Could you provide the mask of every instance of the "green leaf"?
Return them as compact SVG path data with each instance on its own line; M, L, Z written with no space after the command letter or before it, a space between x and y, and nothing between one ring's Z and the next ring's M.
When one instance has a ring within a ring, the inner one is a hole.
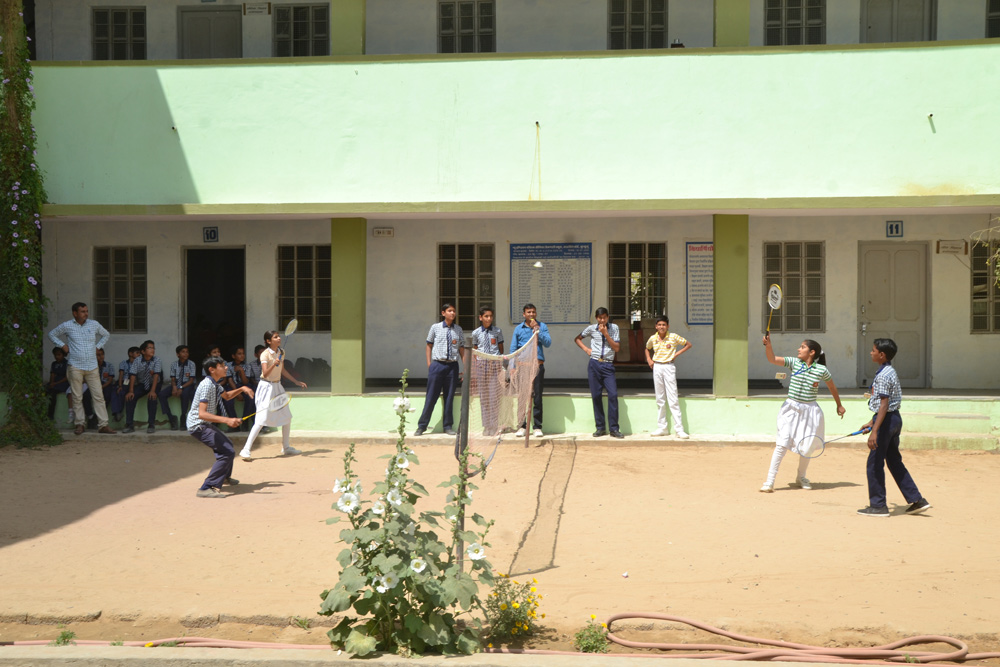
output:
M419 636L419 632L425 626L423 621L416 613L410 613L405 615L404 620L404 626L412 633Z
M425 487L419 483L415 481L411 480L410 483L410 488L414 491L420 494L425 496L429 495Z
M407 458L412 462L419 464L420 463L419 458L418 458L416 453L411 450L411 451L406 454Z
M331 643L339 647L343 648L344 643L351 630L351 625L354 619L348 617L344 617L339 624L330 629L327 633L328 638L330 639Z
M375 651L377 643L375 638L362 633L357 629L353 629L348 636L345 643L344 648L348 652L358 656L363 656Z
M354 604L354 608L357 613L361 615L370 615L374 610L378 600L375 596L374 592L369 589Z
M387 454L376 457L379 459L389 459L393 458L397 455L395 454Z
M321 606L321 612L338 612L346 610L350 608L352 600L352 596L338 583L337 587L330 591Z
M341 566L343 568L349 567L352 562L352 550L348 548L343 550L339 553L337 557L337 561Z
M367 587L368 583L366 576L355 566L351 566L344 569L340 576L339 585L351 593L355 593Z
M326 524L329 525L339 522L342 518L338 516L334 516L327 519L326 520Z
M469 655L476 653L480 650L481 644L477 635L471 628L467 628L456 638L456 648L462 653Z
M474 513L471 518L478 525L483 527L487 527L490 525L490 521L478 513Z
M477 534L468 530L458 532L459 538L466 543L466 547L471 544L479 541L479 538Z
M435 580L429 580L422 586L431 605L438 608L444 608L450 606L457 597L448 591L448 579L443 582Z

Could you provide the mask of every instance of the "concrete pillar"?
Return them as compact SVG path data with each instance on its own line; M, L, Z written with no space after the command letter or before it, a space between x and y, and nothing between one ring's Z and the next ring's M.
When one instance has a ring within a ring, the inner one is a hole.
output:
M367 222L364 218L337 218L331 220L331 286L332 290L331 311L333 316L331 338L331 394L361 394L364 388L365 368L366 261Z
M713 220L714 252L714 290L713 391L716 396L734 397L748 395L748 342L747 335L749 323L748 286L748 273L749 219L747 215L714 215Z
M366 21L365 0L331 0L330 10L331 55L363 55L365 51Z
M714 47L744 47L749 46L750 23L750 0L714 0Z

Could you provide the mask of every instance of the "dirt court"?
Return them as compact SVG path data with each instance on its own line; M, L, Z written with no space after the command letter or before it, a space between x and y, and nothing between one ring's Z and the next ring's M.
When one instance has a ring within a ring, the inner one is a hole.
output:
M890 519L861 518L854 511L867 504L864 467L867 450L858 446L830 449L809 468L814 490L793 488L795 457L784 460L774 494L758 493L772 449L759 445L655 441L638 437L619 442L548 438L528 449L515 445L502 447L475 497L474 510L496 520L486 555L498 570L539 581L545 630L528 646L569 649L569 637L595 613L599 619L624 611L671 613L752 635L810 643L851 646L879 643L917 634L943 634L966 638L972 651L1000 651L1000 535L996 518L1000 500L1000 457L990 452L906 451L903 458L933 509L921 516L903 516L904 501L890 480ZM258 448L254 462L236 461L234 495L221 501L194 497L213 459L209 450L183 435L157 444L121 436L68 441L64 446L31 451L0 448L0 641L55 638L60 620L81 639L132 640L188 635L301 643L323 643L318 593L337 582L338 528L324 522L336 513L331 486L342 471L343 446L314 446L299 441L303 456L281 458L274 440ZM450 447L409 438L421 461L412 475L433 493L417 509L440 509L446 491L435 487L457 468ZM390 445L359 445L356 468L368 488L383 472ZM711 641L706 634L636 623L621 635L643 635L646 641ZM310 629L287 622L295 616L314 620Z

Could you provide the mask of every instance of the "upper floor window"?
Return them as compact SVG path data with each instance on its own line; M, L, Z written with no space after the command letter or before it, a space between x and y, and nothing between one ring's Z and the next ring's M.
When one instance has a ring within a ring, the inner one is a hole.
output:
M145 332L147 328L147 278L146 247L95 247L93 251L93 272L94 280L93 317L110 332Z
M667 28L667 0L609 0L608 48L612 50L625 49L643 49L666 48Z
M778 284L782 291L782 306L773 312L769 330L776 332L825 332L825 248L823 242L764 242L763 247L764 295L771 284ZM765 298L763 304L763 330L767 322L770 311Z
M495 278L494 243L481 243L477 244L438 244L438 299L433 315L435 319L440 319L440 306L445 303L450 303L456 307L458 324L467 332L472 332L478 325L479 308L487 305L496 309L494 283Z
M330 54L330 12L329 3L324 4L274 4L273 41L273 50L275 57L304 56L324 56Z
M621 322L636 322L646 318L653 318L665 314L667 306L666 297L666 243L608 243L608 277L609 281L608 296L608 308L611 319Z
M496 52L495 16L495 2L491 0L443 0L438 2L438 53L479 53Z
M765 45L789 45L826 44L825 27L825 0L766 0L765 13Z
M332 330L332 316L331 245L298 245L294 246L278 246L278 305L279 327L284 328L293 318L298 320L298 330L306 332L328 332Z
M1000 0L988 0L986 23L986 37L991 38L1000 37Z
M997 258L1000 251L1000 240L974 243L971 252L971 332L976 333L1000 333L1000 278L995 271Z
M146 12L144 7L94 7L92 11L92 43L94 60L145 60L147 52L146 33Z

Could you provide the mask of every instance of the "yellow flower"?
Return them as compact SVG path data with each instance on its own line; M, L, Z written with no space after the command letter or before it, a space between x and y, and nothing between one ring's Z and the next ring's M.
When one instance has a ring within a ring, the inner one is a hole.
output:
M544 614L543 612L540 617L544 619L546 616L545 612Z
M488 646L488 648L493 648L493 644L491 643L489 643Z
M516 627L513 627L511 631L512 634L517 634L517 630L518 631Z
M519 582L515 580L513 580L513 584L518 585L519 585Z
M533 578L532 581L537 584L538 583L537 579Z
M601 624L602 628L607 629L607 624L605 623L603 623Z
M591 620L595 620L596 619L596 615L592 614L590 616Z
M497 576L502 578L506 576L502 573L499 573L498 571Z
M526 623L522 625L522 626L524 630L528 630L529 628L529 627Z
M514 602L513 601L512 606L514 609L518 609L520 606L521 605L517 602Z
M506 610L507 608L507 607L506 603L501 603L500 605L500 609L502 610Z
M530 592L532 593L536 593L537 592L537 588L533 586L530 588Z

